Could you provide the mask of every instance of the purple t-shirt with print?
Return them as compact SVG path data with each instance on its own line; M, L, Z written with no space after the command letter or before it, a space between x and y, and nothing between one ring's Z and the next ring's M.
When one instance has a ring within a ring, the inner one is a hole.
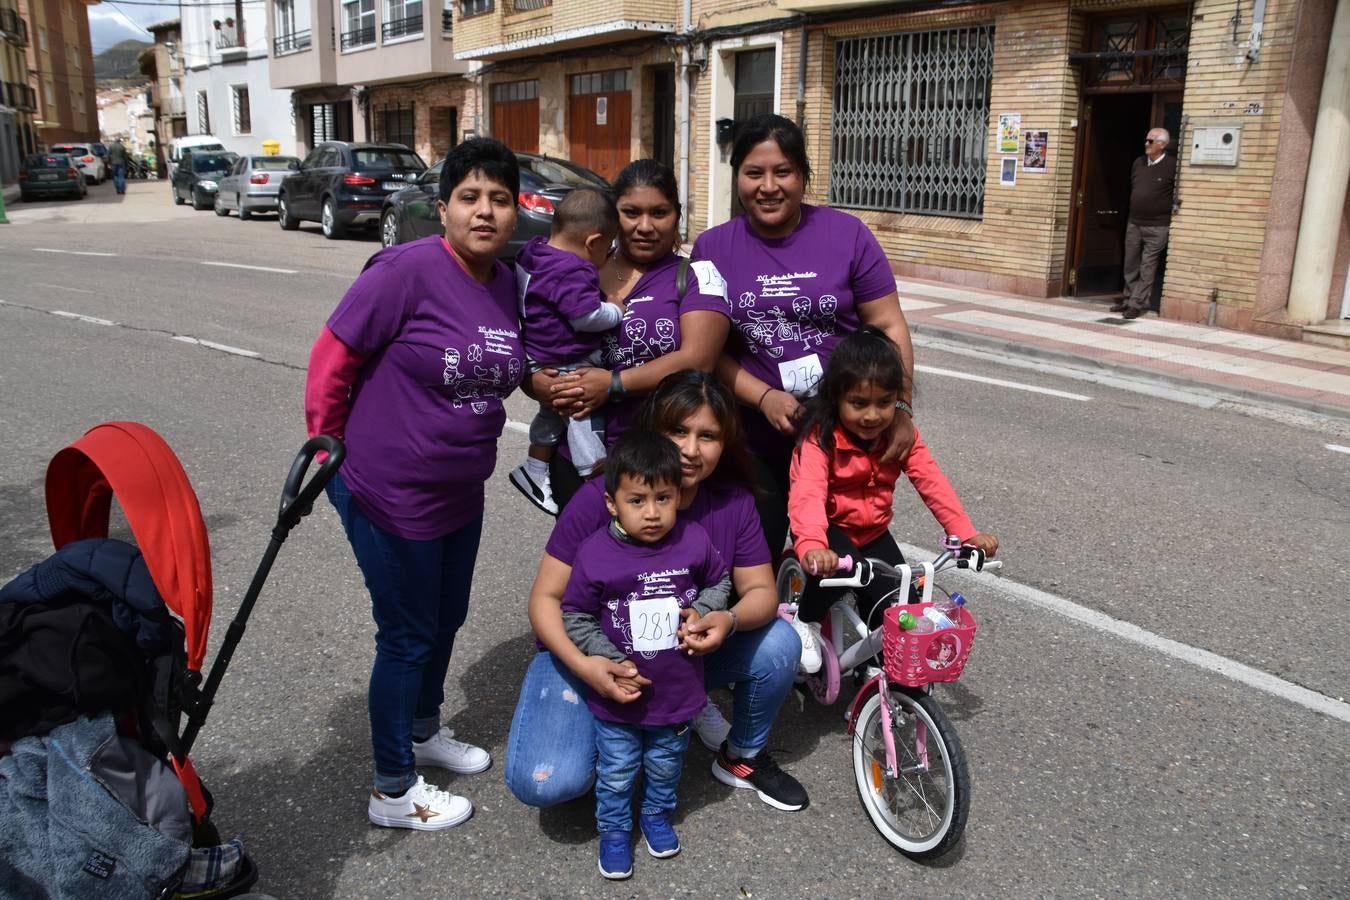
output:
M642 689L640 699L620 705L587 692L588 707L601 720L638 725L671 725L691 721L706 702L702 657L689 655L678 646L679 611L692 605L700 590L717 583L729 570L706 532L698 525L680 518L667 536L653 544L632 543L613 536L606 527L587 538L579 547L562 603L563 612L579 612L595 616L604 635L637 666L639 673L653 682Z
M802 399L813 395L832 351L842 337L859 329L861 322L857 306L896 292L895 278L880 245L865 224L855 216L832 209L803 204L800 225L784 239L766 239L754 233L744 215L702 233L694 244L692 258L714 262L725 279L734 329L725 349L747 372ZM758 438L763 430L751 427L752 438Z
M742 486L704 482L688 508L679 511L679 520L699 524L707 533L723 559L733 568L746 568L771 562L772 558L763 534L753 494ZM603 477L585 482L562 511L545 548L549 555L568 565L574 565L579 547L586 539L607 526L611 518L605 503Z
M601 348L602 333L576 332L569 322L595 312L606 299L600 287L598 271L591 262L571 252L550 246L544 237L535 237L523 247L517 257L515 271L521 310L525 352L531 364L562 364L580 360Z
M684 298L680 301L677 285L680 257L672 254L644 273L626 299L626 311L618 327L604 335L604 366L612 371L635 368L681 348L680 315L696 311L710 311L729 316L730 312L724 283L714 264L706 262L689 265ZM620 435L631 427L642 401L642 397L632 397L604 405L606 420L606 441L611 447Z
M364 512L382 528L409 539L430 540L449 534L483 514L484 484L495 467L497 442L507 418L502 401L522 380L524 354L519 335L513 273L498 261L492 279L486 286L465 273L440 237L431 237L375 253L328 320L328 329L354 351L368 358L357 375L345 436L347 455L341 474Z

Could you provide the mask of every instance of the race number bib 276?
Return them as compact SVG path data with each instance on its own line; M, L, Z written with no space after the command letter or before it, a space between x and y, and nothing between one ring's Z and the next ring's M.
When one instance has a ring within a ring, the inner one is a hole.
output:
M633 649L638 652L651 652L672 649L677 646L677 634L680 622L678 601L673 596L634 600L629 606L630 621Z
M823 369L819 356L813 353L805 356L778 364L782 389L800 400L813 396L823 375Z

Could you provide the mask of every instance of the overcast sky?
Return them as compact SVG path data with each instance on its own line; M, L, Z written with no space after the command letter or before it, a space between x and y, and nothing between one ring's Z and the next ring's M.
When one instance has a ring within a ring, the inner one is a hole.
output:
M178 17L178 1L162 2L157 5L123 5L107 0L88 8L92 49L95 54L119 42L130 39L148 43L153 41L153 36L144 30L144 26ZM140 0L148 4L151 0Z

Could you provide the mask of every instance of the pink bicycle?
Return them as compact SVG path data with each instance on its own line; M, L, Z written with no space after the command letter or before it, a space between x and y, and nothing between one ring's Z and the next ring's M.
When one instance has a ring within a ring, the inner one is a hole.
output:
M933 683L956 681L968 660L976 629L974 617L963 607L956 614L955 627L925 632L901 628L900 615L907 612L918 618L931 606L936 574L952 567L997 573L1003 563L987 560L981 551L949 542L935 561L895 567L879 559L841 559L840 568L850 573L821 579L820 586L859 589L882 577L896 585L875 605L883 607L882 626L869 630L870 608L860 615L852 589L833 605L821 626L822 664L818 672L804 677L806 689L819 702L830 705L838 698L842 675L853 672L862 684L847 714L856 784L863 807L883 838L914 860L938 857L953 847L963 834L969 810L969 771L959 736L931 691ZM777 577L781 616L792 622L808 578L797 558L789 557L780 566Z

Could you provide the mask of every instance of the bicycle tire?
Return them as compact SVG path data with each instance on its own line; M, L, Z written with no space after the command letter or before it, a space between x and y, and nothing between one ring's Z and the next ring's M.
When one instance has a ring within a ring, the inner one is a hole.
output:
M882 735L881 692L870 697L858 715L852 745L855 780L861 804L879 833L903 854L915 860L936 859L951 850L962 837L969 814L970 778L964 750L952 724L937 702L929 695L893 687L890 696L900 716L893 716L892 726L900 775L894 779L886 774L885 751ZM918 750L918 727L920 723L924 726L928 765L923 768Z

